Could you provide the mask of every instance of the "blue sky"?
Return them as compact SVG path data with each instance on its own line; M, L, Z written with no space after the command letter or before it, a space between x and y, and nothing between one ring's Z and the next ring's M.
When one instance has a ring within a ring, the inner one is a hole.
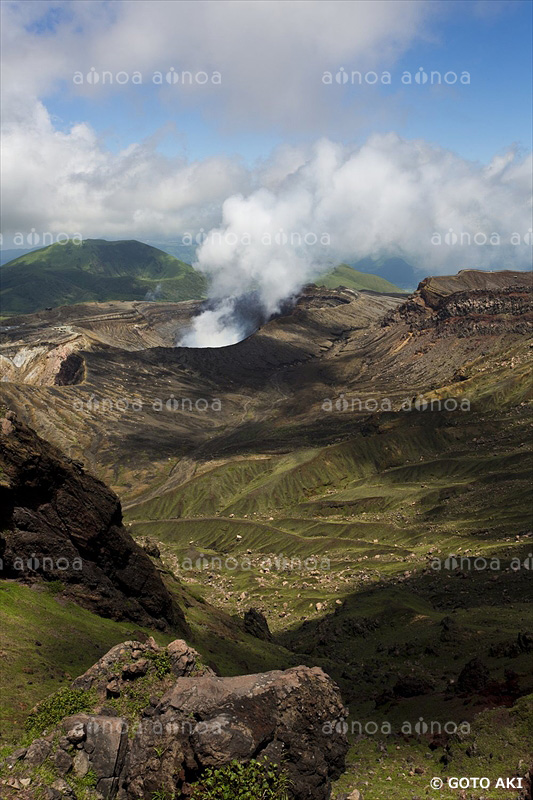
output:
M59 128L67 128L76 122L89 121L106 147L116 151L160 131L158 150L168 155L183 155L193 160L223 153L238 156L249 163L268 154L275 146L285 142L296 144L325 134L343 141L362 141L372 132L395 131L408 138L422 138L453 150L465 158L484 161L513 144L524 151L531 148L532 126L532 4L526 1L478 4L469 1L447 3L432 21L429 41L416 40L394 64L383 64L373 70L362 70L363 86L333 86L339 104L349 114L353 106L352 124L337 128L335 116L305 130L288 131L281 119L262 120L260 130L252 115L235 123L210 111L210 101L204 102L200 91L193 102L184 102L178 94L169 101L148 82L152 70L143 72L143 84L112 92L81 96L75 94L69 81L60 80L44 99ZM400 80L406 71L414 76L420 67L442 74L442 85L406 85ZM42 36L49 35L52 20L62 18L56 10L36 27ZM357 108L362 101L368 108L368 121L361 120ZM347 72L359 69L359 65L348 60L341 62ZM385 70L391 73L391 85L383 84ZM374 72L379 77L376 85L370 85ZM460 83L461 74L470 84Z
M532 4L525 0L193 0L14 0L2 4L2 246L11 247L15 233L54 231L72 236L163 240L216 227L252 228L260 220L272 230L297 224L303 229L332 234L327 259L397 255L440 272L464 266L527 266L532 257L526 246L508 246L513 231L525 237L531 224L532 46ZM452 229L472 235L498 232L508 250L478 247L460 252L434 248L434 234ZM170 68L195 76L191 86L165 82ZM426 75L440 73L442 83L414 81L421 67ZM362 83L336 81L342 72L363 74ZM87 81L87 74L112 75L112 85ZM324 256L315 252L304 254L309 264ZM160 71L162 84L153 81Z

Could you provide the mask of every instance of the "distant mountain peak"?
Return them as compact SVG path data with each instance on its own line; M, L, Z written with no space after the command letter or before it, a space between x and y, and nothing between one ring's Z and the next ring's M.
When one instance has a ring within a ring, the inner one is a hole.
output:
M102 239L86 239L80 242L73 240L63 243L56 243L24 254L3 265L0 275L0 302L3 314L31 313L46 308L80 303L125 300L152 300L179 301L203 298L206 292L206 279L188 264L157 248L136 240L109 241Z

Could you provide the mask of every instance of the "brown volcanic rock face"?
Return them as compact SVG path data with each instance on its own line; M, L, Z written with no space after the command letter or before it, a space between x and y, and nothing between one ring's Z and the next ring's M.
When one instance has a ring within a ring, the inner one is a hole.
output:
M282 760L291 781L290 797L296 800L327 800L330 796L331 782L341 776L348 744L342 727L346 713L337 686L321 669L299 666L287 670L227 678L209 676L182 678L163 697L146 725L142 725L131 745L127 778L119 798L150 798L156 790L166 790L171 797L176 788L183 790L208 767L218 768L235 759L244 762L260 757L276 763ZM148 758L156 746L165 750L159 761ZM176 786L175 775L183 775L181 785Z
M117 302L85 304L65 306L7 319L0 326L0 372L4 381L37 386L70 385L78 383L84 378L84 359L79 352L112 347L130 351L137 351L157 347L174 347L179 332L187 326L198 305L194 300L180 303Z
M146 643L131 640L115 646L91 668L72 683L72 689L91 689L97 698L91 713L80 713L63 719L56 730L47 730L26 749L15 751L7 760L8 769L19 761L18 779L31 777L31 787L25 795L16 794L22 787L0 779L0 790L8 791L7 797L37 800L42 791L41 778L32 769L45 761L64 777L51 785L58 788L53 800L71 797L70 779L75 775L86 774L89 769L94 773L97 793L108 800L151 800L156 794L181 800L190 797L191 787L208 767L220 768L235 760L245 764L252 759L263 759L268 763L282 763L291 781L289 796L292 800L329 800L332 781L341 776L348 747L345 718L347 713L336 684L320 668L296 667L287 670L220 678L201 662L199 654L180 639L161 649L151 637ZM120 697L120 714L109 705ZM138 697L147 697L145 709L138 708Z
M60 580L66 585L66 593L86 608L114 619L130 619L140 624L164 628L170 625L185 625L183 615L174 602L152 563L123 527L121 506L115 494L103 484L38 436L8 412L0 421L0 551L3 577L31 582L39 579Z
M489 291L494 293L511 288L531 287L533 275L529 272L504 270L492 272L480 270L461 270L456 275L448 276L432 276L423 280L419 285L416 294L420 294L428 306L436 309L440 306L442 299L461 292Z
M388 323L399 317L408 322L412 331L436 329L440 336L465 336L473 334L517 333L522 334L531 332L533 320L531 297L533 285L533 274L524 272L501 272L489 273L473 270L465 270L455 276L445 276L428 278L421 282L416 292L386 319Z
M176 487L214 459L238 457L252 449L269 453L287 448L286 428L292 448L346 436L346 415L324 414L322 407L325 397L334 401L341 393L365 402L366 398L389 398L398 409L405 399L455 384L458 375L476 376L489 365L497 368L517 345L525 349L525 334L531 329L530 274L523 272L487 273L468 269L455 276L428 278L409 299L338 289L307 287L292 310L272 320L247 339L229 347L196 349L170 346L170 331L184 328L194 312L195 304L141 304L133 310L71 308L76 330L92 326L99 339L75 352L84 362L76 375L75 364L68 360L58 380L74 381L83 373L81 382L68 385L23 385L8 372L8 380L0 383L0 396L26 422L74 458L81 458L107 482L118 490L129 508L140 500ZM67 313L62 309L41 314L15 329L4 331L4 354L17 352L19 361L42 345L43 330L50 341L63 335L54 315ZM147 337L152 330L166 333L158 341ZM520 367L524 352L508 356ZM146 349L140 349L139 331L144 331Z

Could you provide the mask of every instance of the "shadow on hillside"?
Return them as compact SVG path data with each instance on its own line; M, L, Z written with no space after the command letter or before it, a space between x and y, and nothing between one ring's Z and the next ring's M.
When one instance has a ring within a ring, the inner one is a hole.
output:
M497 570L494 565L478 570L463 563L463 569L427 569L412 575L379 582L352 594L332 613L319 619L309 620L276 637L277 643L302 656L308 664L320 664L339 684L346 702L365 709L377 719L389 715L397 707L407 704L413 714L434 704L442 714L448 704L456 708L509 704L520 695L533 692L531 657L533 650L533 615L531 611L531 542L513 549ZM455 691L461 670L475 658L487 669L487 681L463 696ZM510 558L516 558L522 566L515 571L509 568Z

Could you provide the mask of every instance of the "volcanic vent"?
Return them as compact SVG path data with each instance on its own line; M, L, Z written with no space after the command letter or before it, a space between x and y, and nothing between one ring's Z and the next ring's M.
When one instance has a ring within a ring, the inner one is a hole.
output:
M209 299L201 304L188 330L178 338L177 346L195 348L222 347L238 343L249 337L270 320L288 314L295 306L297 297L290 297L283 301L275 312L268 312L259 291L253 290L242 294L221 299Z

